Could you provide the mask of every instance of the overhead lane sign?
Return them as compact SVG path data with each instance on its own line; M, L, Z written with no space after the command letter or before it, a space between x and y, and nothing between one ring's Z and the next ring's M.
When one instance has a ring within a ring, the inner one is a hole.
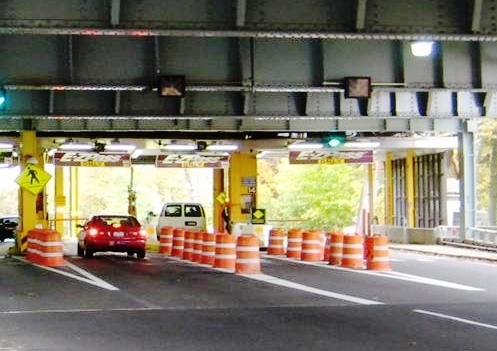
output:
M44 188L48 182L51 178L51 175L42 168L31 164L26 166L19 176L15 180L18 185L25 190L30 192L35 195L39 194Z
M225 168L229 167L229 155L213 155L191 154L162 154L157 156L156 161L156 167L163 168Z
M94 167L131 167L131 157L129 153L93 152L55 152L53 158L53 162L55 166L71 166Z
M317 151L290 151L289 156L289 164L337 164L368 163L372 163L374 159L372 150L321 150Z

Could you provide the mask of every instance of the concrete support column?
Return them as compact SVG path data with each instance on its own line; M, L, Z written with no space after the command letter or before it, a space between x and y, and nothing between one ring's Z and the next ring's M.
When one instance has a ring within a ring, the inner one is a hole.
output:
M415 154L413 149L407 150L406 163L406 167L405 171L406 173L407 211L407 227L415 227L415 215L414 196L415 198L414 189L414 183L415 179L414 168L414 160Z
M393 193L394 183L392 165L392 153L387 151L385 158L384 168L385 186L385 217L384 221L385 225L393 225L394 221L394 191Z
M257 162L256 155L252 153L241 152L237 152L232 154L230 161L229 184L229 195L231 202L231 218L233 222L244 222L246 223L251 221L251 210L256 207L256 194L254 190L256 189L257 169Z
M477 129L475 121L467 121L465 127L467 131L459 133L459 146L458 150L460 169L460 239L468 239L469 229L476 227L476 173L476 156L474 144L474 133Z
M28 232L38 226L46 226L45 219L45 196L44 191L36 195L20 187L19 212L21 219L21 224L17 240L17 249L21 252L25 252L27 249L27 236ZM43 168L43 156L38 147L38 145L35 131L25 131L21 133L21 146L20 150L21 156L20 161L21 159L21 174L29 163L37 163L38 166Z

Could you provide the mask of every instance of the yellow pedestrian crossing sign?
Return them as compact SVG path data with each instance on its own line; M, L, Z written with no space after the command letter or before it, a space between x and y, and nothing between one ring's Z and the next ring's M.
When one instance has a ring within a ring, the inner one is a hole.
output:
M35 195L41 192L52 176L42 168L31 164L28 164L25 168L21 173L15 180L18 185L25 190L30 192Z

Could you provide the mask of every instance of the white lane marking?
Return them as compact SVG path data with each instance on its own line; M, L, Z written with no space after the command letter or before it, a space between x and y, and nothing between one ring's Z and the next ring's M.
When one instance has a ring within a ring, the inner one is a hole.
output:
M465 285L424 277L391 271L375 271L360 269L355 269L331 265L330 265L325 262L314 262L300 261L293 259L284 257L272 256L264 256L267 258L281 260L299 264L303 264L336 270L341 270L355 273L371 275L400 280L408 281L422 284L438 286L457 290L476 291L486 291L486 289Z
M425 314L445 319L447 319L455 321L472 325L479 326L484 328L493 329L497 330L497 325L488 324L474 321L462 318L444 314L418 309L414 309L413 311L417 313Z
M333 298L346 301L364 305L380 305L385 304L378 301L365 299L349 295L342 294L323 290L292 282L275 277L263 274L237 274L240 276L259 281L261 281L281 286L299 290L319 295Z
M19 257L13 257L26 263L28 263L43 269L59 274L81 281L89 284L97 286L101 288L114 291L118 290L120 289L108 283L86 271L66 261L65 260L65 264L70 268L82 275L83 277L63 271L58 269L37 264L31 262L23 258Z
M300 290L319 295L365 305L380 305L385 303L377 301L365 299L348 295L332 292L315 288L301 284L295 283L290 281L267 275L263 274L235 274L238 276L242 276L251 279L265 282L289 288ZM233 274L235 271L227 269L213 267L208 265L200 265L200 266L225 273L229 273ZM195 262L185 262L193 265L198 266ZM175 258L171 258L175 260L180 260Z
M436 262L436 260L430 259L419 258L417 259L416 260L416 261L423 262Z

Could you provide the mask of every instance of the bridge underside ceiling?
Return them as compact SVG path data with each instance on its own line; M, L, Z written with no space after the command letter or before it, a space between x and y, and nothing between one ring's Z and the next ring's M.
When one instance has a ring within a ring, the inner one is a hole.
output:
M8 96L6 106L0 113L0 133L34 130L43 133L102 133L115 132L123 135L137 132L218 134L227 133L241 137L256 133L349 131L363 133L459 132L465 120L497 116L497 25L495 0L334 0L296 0L289 6L286 0L104 0L46 0L42 2L27 0L5 0L0 18L0 83ZM180 75L186 78L185 98L159 97L157 81L159 75ZM344 78L357 76L371 78L371 95L369 99L346 98ZM435 40L434 52L428 57L414 57L410 50L411 42L418 39Z

